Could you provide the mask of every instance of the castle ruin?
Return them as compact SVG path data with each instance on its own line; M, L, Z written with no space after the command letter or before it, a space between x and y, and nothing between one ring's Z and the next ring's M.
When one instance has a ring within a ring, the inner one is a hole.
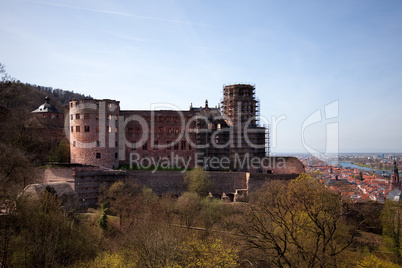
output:
M202 166L209 170L221 170L270 172L266 167L249 164L269 155L269 140L268 127L259 125L259 103L255 96L255 86L247 84L224 85L222 107L209 107L207 100L204 107L197 108L190 106L189 110L120 110L119 101L106 99L100 100L93 99L73 100L69 102L69 122L71 163L76 163L111 168L116 168L122 165L153 166L163 164L165 168L192 168L196 166Z

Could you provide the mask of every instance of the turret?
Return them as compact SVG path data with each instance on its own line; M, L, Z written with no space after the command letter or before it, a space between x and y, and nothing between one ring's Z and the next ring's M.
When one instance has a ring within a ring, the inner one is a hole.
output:
M119 164L118 149L118 135L119 131L118 127L119 111L119 102L114 100L100 100L86 99L81 101L76 100L70 101L69 105L70 135L70 147L71 163L75 163L112 168L117 168Z

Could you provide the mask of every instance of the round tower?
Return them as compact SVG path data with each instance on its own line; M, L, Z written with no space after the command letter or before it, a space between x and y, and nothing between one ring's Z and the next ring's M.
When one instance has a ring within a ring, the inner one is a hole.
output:
M119 102L114 100L103 100L86 99L82 100L73 100L69 102L70 138L70 161L73 163L111 168L117 168L119 164L118 149L118 134Z

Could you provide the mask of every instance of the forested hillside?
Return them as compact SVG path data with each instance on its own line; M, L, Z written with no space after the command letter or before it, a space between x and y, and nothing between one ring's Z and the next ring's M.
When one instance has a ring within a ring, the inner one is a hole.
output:
M80 99L89 98L91 97L69 91L25 83L23 83L7 74L4 65L0 64L0 144L8 146L11 151L18 150L34 165L40 165L49 161L60 161L64 162L68 161L69 155L66 143L60 144L62 137L53 137L42 131L45 129L58 128L60 133L62 132L63 123L56 126L50 122L45 122L39 117L34 118L31 112L36 109L45 102L46 95L50 98L50 102L59 112L64 113L70 99ZM61 157L52 157L60 151L60 146L63 146L63 159L58 159Z
M76 93L70 91L66 91L61 89L54 89L50 87L46 87L42 86L34 85L27 83L22 83L18 81L4 81L0 83L0 107L4 109L10 110L17 109L25 109L31 111L35 109L40 105L44 103L45 96L49 96L51 104L55 106L59 112L64 112L64 108L68 101L72 99L79 99L90 98L90 96L86 96L82 94Z

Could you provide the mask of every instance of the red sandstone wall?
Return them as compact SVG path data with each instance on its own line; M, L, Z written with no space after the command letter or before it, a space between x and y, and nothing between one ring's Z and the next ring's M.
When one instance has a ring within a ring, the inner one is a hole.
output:
M305 172L305 169L303 164L302 164L300 160L295 157L269 157L270 160L272 165L272 169L271 169L273 174L300 174Z
M70 141L71 163L75 163L112 168L117 168L119 164L118 153L118 128L119 102L111 100L83 100L79 101L70 101L69 119L70 125Z
M173 153L173 157L179 157L186 161L190 160L190 167L194 167L194 145L190 145L186 137L186 134L194 143L194 134L186 127L188 122L195 114L195 112L189 111L180 111L180 113L173 111L121 111L122 120L125 120L124 129L120 130L125 132L120 134L121 144L123 151L119 151L125 156L120 163L130 164L130 154L139 154L141 158L152 159L156 161L160 158L171 158ZM143 119L147 129L144 129L137 118ZM176 149L173 142L177 142L177 147ZM190 128L194 128L194 124L190 124ZM185 142L183 148L181 142ZM157 144L157 149L155 146L155 141ZM168 148L168 143L172 144ZM146 148L143 146L146 142Z

